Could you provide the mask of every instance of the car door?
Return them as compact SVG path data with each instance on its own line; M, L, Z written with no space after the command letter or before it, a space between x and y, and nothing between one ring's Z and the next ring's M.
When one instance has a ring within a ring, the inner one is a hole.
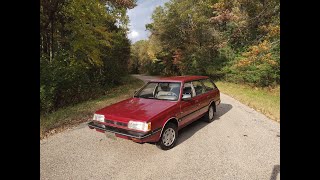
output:
M194 88L193 90L192 84L191 82L188 82L184 83L182 91L182 96L185 94L191 94L191 99L187 100L181 100L180 103L180 112L179 125L180 127L184 127L186 125L196 117L196 114L194 113L197 109L197 104L198 102L199 101L194 99L195 93Z
M195 91L195 95L194 99L196 107L195 116L196 119L200 116L204 114L207 110L206 108L208 104L207 101L207 97L206 90L203 84L200 80L195 80L197 81L192 81L192 85ZM193 120L195 120L194 118Z

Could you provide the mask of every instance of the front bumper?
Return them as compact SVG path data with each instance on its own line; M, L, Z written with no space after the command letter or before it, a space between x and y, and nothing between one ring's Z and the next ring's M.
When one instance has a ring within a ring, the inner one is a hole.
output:
M114 133L117 135L124 136L131 139L142 140L148 139L152 136L160 133L161 129L161 128L156 129L152 131L146 133L133 131L123 129L115 127L104 125L103 127L103 124L98 124L92 121L88 123L89 128L94 129L96 129L102 131Z

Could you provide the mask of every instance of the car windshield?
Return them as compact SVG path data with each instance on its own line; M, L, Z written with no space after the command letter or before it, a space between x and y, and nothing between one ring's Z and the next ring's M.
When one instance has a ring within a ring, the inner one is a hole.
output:
M135 97L141 98L154 99L165 100L169 100L173 101L178 100L180 93L180 89L181 83L171 82L150 82L145 86L137 93Z

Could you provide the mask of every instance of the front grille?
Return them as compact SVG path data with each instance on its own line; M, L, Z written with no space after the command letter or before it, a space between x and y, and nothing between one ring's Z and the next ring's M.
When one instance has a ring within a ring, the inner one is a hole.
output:
M115 124L121 126L125 126L126 128L127 124L128 123L116 122L115 122Z
M106 118L105 122L107 123L116 125L120 126L127 127L127 123L118 122L111 120L107 120Z
M114 121L109 120L105 120L106 123L114 124Z

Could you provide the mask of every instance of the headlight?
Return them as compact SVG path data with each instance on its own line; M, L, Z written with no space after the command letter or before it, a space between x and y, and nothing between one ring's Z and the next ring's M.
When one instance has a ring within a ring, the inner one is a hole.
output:
M147 122L145 122L129 121L128 126L128 128L142 131L150 131L151 129L151 122L145 123Z
M94 120L102 122L104 122L105 116L103 115L98 114L94 114L93 119Z

